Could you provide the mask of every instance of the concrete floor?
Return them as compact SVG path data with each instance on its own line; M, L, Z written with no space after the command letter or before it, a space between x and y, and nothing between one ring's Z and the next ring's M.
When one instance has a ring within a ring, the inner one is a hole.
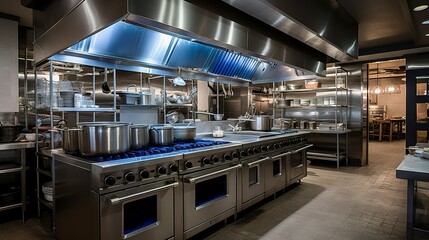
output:
M364 167L342 167L338 171L333 164L328 166L320 166L310 165L308 172L308 177L304 178L301 184L292 188L272 201L266 201L240 215L238 220L225 226L218 226L197 236L196 239L226 240L255 239L266 239L270 240L285 239L297 239L301 240L312 239L405 239L406 211L406 180L395 179L395 170L404 157L404 150L405 140L390 142L370 142L369 165ZM49 233L46 233L35 218L31 218L23 225L19 219L0 224L0 239L51 239Z

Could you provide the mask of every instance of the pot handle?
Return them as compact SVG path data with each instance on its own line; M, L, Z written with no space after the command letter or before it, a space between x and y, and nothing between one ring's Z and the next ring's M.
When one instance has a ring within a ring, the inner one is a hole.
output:
M151 125L149 129L152 130L156 131L157 132L159 131Z

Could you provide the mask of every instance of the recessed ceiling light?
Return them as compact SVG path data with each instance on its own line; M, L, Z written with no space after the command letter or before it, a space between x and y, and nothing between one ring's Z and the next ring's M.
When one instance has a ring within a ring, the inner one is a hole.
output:
M427 5L421 5L416 7L412 10L417 11L421 11L427 9L429 6Z
M429 20L426 20L421 23L423 24L429 24Z

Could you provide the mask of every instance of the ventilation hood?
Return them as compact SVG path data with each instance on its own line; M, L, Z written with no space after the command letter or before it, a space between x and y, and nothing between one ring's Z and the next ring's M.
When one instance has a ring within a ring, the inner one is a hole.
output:
M290 37L282 36L268 27L264 30L240 24L249 16L229 18L214 13L187 1L176 0L63 0L54 2L42 11L34 10L35 28L35 40L34 47L36 64L40 64L48 60L60 61L169 76L176 76L180 67L182 78L188 78L234 84L260 83L282 81L293 79L311 79L324 74L326 63L326 55Z

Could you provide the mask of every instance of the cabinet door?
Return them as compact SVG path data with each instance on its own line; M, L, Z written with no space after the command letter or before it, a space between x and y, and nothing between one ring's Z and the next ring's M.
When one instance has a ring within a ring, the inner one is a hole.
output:
M19 104L18 100L19 94L18 69L18 22L1 18L0 19L0 29L2 30L2 34L0 34L0 71L1 75L0 86L0 112L19 112Z

